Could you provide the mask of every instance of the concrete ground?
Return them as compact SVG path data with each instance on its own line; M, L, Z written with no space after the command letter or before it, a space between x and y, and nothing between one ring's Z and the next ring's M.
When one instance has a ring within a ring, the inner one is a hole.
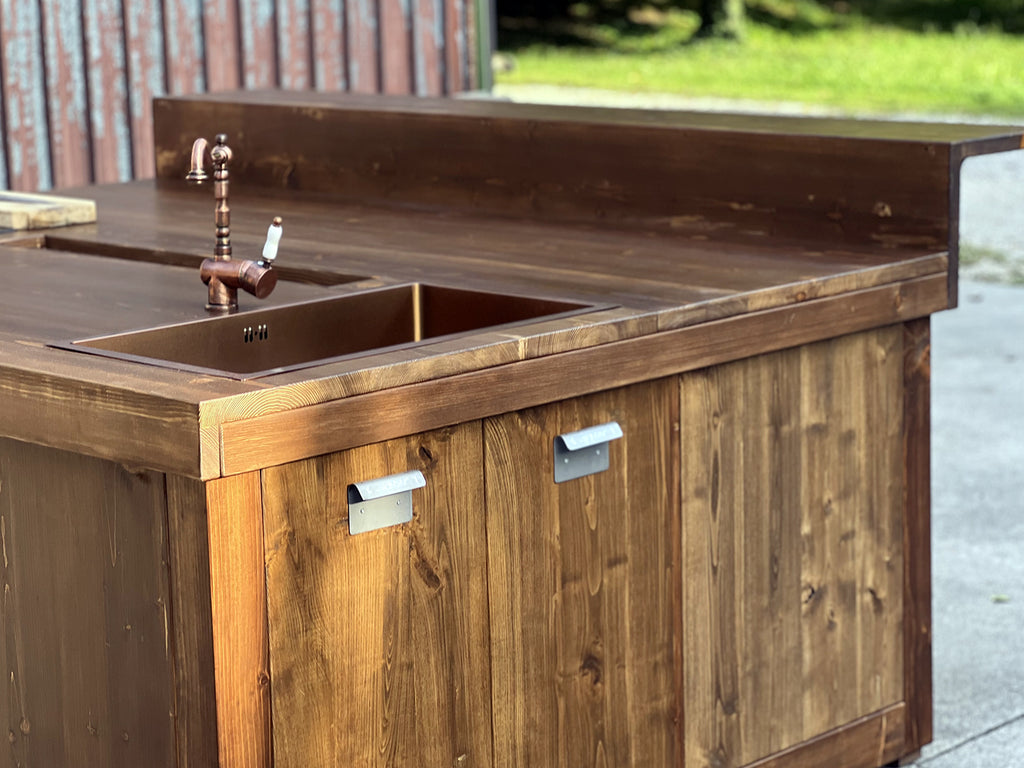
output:
M1024 222L1017 209L1024 192L1024 151L967 160L963 169L961 192L961 244L983 251L976 263L961 269L961 277L979 277L998 282L961 281L960 308L933 316L932 400L933 610L935 737L916 764L933 768L1024 768L1024 286L1007 284L1024 282ZM672 96L623 94L580 90L505 86L497 88L495 96L535 102L799 114L828 114L793 104L768 105L712 99L690 100Z

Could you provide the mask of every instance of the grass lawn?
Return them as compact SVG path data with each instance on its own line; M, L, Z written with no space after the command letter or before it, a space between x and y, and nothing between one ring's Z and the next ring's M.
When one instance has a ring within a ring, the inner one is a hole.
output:
M514 71L496 74L497 83L559 85L633 91L665 92L683 95L793 101L833 107L854 112L946 112L1024 118L1024 37L965 24L953 31L912 31L851 18L840 25L794 31L756 23L748 24L744 41L711 40L689 43L695 24L685 13L666 14L653 12L632 22L627 35L618 27L589 24L571 45L526 41L519 34L509 52L515 60Z

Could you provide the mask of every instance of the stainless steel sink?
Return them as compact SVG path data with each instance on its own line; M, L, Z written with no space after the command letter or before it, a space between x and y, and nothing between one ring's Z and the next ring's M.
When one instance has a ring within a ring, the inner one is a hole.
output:
M153 365L238 379L250 379L346 359L544 319L587 312L600 308L589 304L450 288L416 283L370 290L331 298L56 344L61 348Z

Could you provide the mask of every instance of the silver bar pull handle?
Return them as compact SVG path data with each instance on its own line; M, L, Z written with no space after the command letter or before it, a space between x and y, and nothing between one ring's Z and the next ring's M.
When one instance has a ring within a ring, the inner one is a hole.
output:
M411 521L413 514L411 490L426 486L425 478L419 470L407 472L350 484L347 488L350 536Z
M623 437L623 431L617 422L611 422L554 437L554 481L559 483L607 470L609 466L609 442Z

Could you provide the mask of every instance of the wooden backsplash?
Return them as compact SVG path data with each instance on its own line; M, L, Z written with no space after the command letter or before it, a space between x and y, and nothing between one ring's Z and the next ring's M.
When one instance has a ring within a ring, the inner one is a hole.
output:
M475 86L474 0L2 0L0 14L0 187L21 190L56 188L153 176L152 103L152 96L264 88L440 95L467 90Z

